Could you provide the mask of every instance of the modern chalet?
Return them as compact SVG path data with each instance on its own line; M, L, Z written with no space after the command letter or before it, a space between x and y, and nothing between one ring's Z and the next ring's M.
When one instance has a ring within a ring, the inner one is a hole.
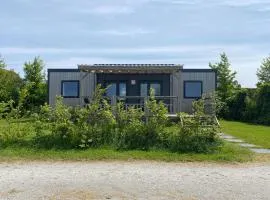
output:
M216 73L213 69L184 69L182 65L172 64L95 64L93 65L78 65L78 69L48 69L48 76L49 104L53 106L56 101L56 96L62 96L65 104L72 106L83 106L91 101L91 98L98 83L107 88L105 96L107 96L111 103L114 104L120 101L124 102L126 107L130 106L143 107L145 102L149 95L150 88L153 88L156 99L164 102L167 107L170 114L174 114L180 112L192 112L192 101L201 97L205 93L211 93L215 91L217 82Z

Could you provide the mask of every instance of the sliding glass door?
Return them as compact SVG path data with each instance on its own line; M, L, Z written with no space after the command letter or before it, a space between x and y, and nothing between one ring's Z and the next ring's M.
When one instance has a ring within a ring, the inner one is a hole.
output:
M127 95L127 89L126 82L106 82L105 87L107 88L106 91L106 96L112 97L113 96L121 96L123 97Z
M156 96L161 96L161 84L157 82L142 82L140 85L140 96L149 96L150 94L150 89L153 89L155 97Z

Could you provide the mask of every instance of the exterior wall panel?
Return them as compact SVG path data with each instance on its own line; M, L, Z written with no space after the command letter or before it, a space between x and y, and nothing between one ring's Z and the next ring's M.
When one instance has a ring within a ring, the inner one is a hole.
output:
M192 103L194 100L195 99L190 99L184 98L184 84L183 86L184 81L202 81L202 86L203 94L206 94L214 92L216 88L216 73L213 71L205 71L207 72L201 71L197 71L196 73L195 69L192 73L192 71L186 72L183 71L181 74L181 83L179 89L181 90L181 94L180 97L182 106L181 107L181 112L188 112L188 113L192 112Z
M162 95L167 96L174 96L178 97L177 101L173 101L174 108L174 112L192 112L192 101L195 99L188 99L184 98L184 81L202 81L203 93L210 93L215 91L216 85L216 75L215 71L211 70L195 69L187 69L176 71L171 74L163 75L153 75L147 76L143 74L139 75L125 74L112 74L102 75L98 74L85 72L81 72L75 69L71 70L67 69L52 69L48 71L49 93L49 97L48 101L50 105L55 105L56 96L61 94L61 81L66 80L76 80L80 81L80 98L64 98L64 102L68 105L74 106L78 105L82 105L85 103L83 101L84 97L92 97L97 82L102 82L103 79L117 80L121 79L126 80L138 80L142 78L142 80L155 80L159 79L163 80L163 90ZM128 95L138 96L138 88L132 88L128 91Z
M181 98L180 100L181 94L181 89L179 87L181 84L181 72L179 71L180 72L176 72L172 74L172 89L171 87L172 94L170 95L175 96L178 98L176 99L178 100L174 101L174 105L173 105L175 109L176 112L180 112L181 108Z
M58 70L60 71L55 70L51 71L49 69L48 73L49 91L49 97L48 101L50 105L54 106L56 101L56 96L61 96L61 81L66 80L76 80L80 81L80 97L88 96L92 96L95 87L94 78L95 78L95 74L91 73L82 72L71 70L72 71L64 70ZM72 106L81 105L83 104L83 98L64 98L63 100L65 104Z

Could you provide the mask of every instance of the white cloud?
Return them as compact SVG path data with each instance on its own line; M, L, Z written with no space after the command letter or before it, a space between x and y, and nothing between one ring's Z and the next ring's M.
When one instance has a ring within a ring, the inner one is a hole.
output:
M151 1L152 0L116 0L112 1L100 0L90 0L92 1L84 0L77 0L79 1L74 1L75 3L71 2L67 2L69 3L64 2L64 5L69 12L73 12L85 14L102 15L112 15L129 14L134 13L136 9L137 9L143 5Z
M113 30L108 30L98 31L95 33L100 34L101 34L117 36L130 36L141 35L153 33L153 31L146 30L139 28L135 28L133 29L121 30L111 29Z
M261 8L256 9L258 10L256 11L263 12L270 12L270 6L266 7L268 6L265 6Z
M74 57L62 60L55 60L45 63L48 65L46 66L59 67L75 67L79 64L96 64L100 63L105 64L145 64L150 63L148 64L169 63L176 63L180 62L181 59L156 59L147 60L143 59L128 59L110 58L105 56L103 57Z
M6 48L0 48L0 51L6 59L7 61L18 54L22 58L31 58L36 55L39 55L46 60L46 67L65 68L76 68L77 64L113 63L117 64L132 63L136 63L140 64L145 63L167 63L184 64L185 68L207 68L209 62L216 63L219 59L219 53L225 51L227 54L234 70L238 73L237 78L244 87L254 87L257 81L256 75L256 70L259 66L263 58L266 57L267 46L259 45L221 45L215 44L217 45L187 45L167 46L123 48L73 48L69 49L61 48L24 48L20 47ZM6 62L11 66L15 67L16 71L20 71L24 62L19 63L17 60L16 63L12 62Z
M268 0L224 0L220 2L220 4L234 7L244 7L258 5L266 4L270 4L270 1Z
M109 63L113 61L111 60L106 58L98 57L71 57L67 59L53 60L46 62L46 66L47 66L55 68L63 67L68 68L73 67L73 68L77 66L79 64L87 64L104 63Z
M128 6L124 6L118 5L118 6L102 5L104 6L99 6L92 8L86 9L88 8L83 8L78 11L82 13L93 14L101 15L116 14L129 14L133 12L134 12L133 8Z
M201 0L151 0L149 1L156 3L154 2L159 3L173 4L186 5L194 5L199 3L203 1Z
M195 53L202 52L221 52L229 50L236 53L238 52L240 53L249 52L249 51L253 52L257 49L260 49L264 47L263 45L252 46L243 44L244 45L235 45L219 44L221 45L215 44L217 45L186 45L164 46L135 47L119 48L35 48L13 47L4 47L0 48L0 52L3 54L56 54L54 55L61 54L87 54L91 53L92 54L124 54L122 55L129 54L141 54L150 53L154 54L159 53L184 53L191 52Z
M202 54L203 55L195 56L191 55L187 58L182 58L180 55L179 58L172 58L144 59L140 58L136 59L134 58L124 59L102 56L104 57L72 57L68 59L60 60L54 60L46 63L46 66L50 68L52 67L57 68L76 68L78 64L95 64L99 63L110 64L154 64L166 63L183 64L185 68L209 68L208 64L209 61L214 62L218 61L218 55L214 54L210 56L206 56ZM255 87L257 80L256 74L256 70L260 65L261 60L263 57L263 55L251 57L250 55L239 57L232 54L228 54L230 61L232 65L232 69L237 72L237 80L245 87Z

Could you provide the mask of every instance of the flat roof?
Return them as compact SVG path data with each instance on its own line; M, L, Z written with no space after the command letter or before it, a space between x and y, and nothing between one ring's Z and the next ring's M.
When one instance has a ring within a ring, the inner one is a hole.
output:
M183 65L179 64L80 64L79 63L78 68L61 68L63 69L57 68L50 68L49 67L48 72L78 72L82 71L82 72L103 73L172 73L181 71L182 72L212 72L216 73L216 69L206 68L189 68L185 69L184 70Z
M103 72L161 72L165 73L168 72L181 70L183 69L183 65L177 64L95 64L91 65L85 64L80 64L79 66L78 64L78 69L84 71Z

